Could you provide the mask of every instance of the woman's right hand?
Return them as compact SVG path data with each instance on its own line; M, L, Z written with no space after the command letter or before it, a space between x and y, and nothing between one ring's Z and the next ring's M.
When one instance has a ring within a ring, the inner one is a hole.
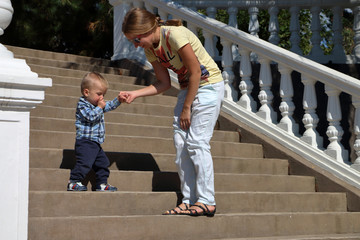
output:
M120 102L125 102L129 104L134 101L136 97L134 93L135 92L129 91L130 92L124 91L123 91L119 93L118 97Z

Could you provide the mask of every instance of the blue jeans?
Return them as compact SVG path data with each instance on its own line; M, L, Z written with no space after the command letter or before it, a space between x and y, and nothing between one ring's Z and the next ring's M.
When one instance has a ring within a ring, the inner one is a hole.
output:
M217 83L204 86L199 88L192 105L191 112L191 124L189 130L182 130L179 123L180 117L187 92L187 90L181 90L178 96L178 100L174 112L174 120L173 124L174 132L174 142L176 150L176 156L175 163L176 163L181 184L181 189L183 196L182 202L192 204L199 202L209 205L216 205L215 199L213 163L210 148L210 141L212 137L214 128L220 111L222 101L224 97L224 81Z
M99 143L90 140L84 139L76 139L75 146L76 162L75 166L71 171L70 176L70 180L78 181L82 181L90 171L92 169L94 169L96 177L96 184L99 185L103 183L107 183L108 178L110 172L108 168L110 164L109 160L106 155Z

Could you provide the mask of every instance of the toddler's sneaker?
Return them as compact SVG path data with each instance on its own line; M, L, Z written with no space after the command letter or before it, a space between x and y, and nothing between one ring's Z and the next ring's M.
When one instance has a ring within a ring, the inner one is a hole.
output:
M112 192L117 191L117 188L109 184L107 184L103 183L103 184L98 185L96 189L96 191L107 191Z
M68 183L67 190L68 191L87 191L87 187L82 184L81 182L71 181Z

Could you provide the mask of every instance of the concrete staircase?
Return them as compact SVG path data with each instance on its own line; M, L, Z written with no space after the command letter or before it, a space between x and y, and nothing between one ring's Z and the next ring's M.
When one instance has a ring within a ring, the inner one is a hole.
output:
M70 170L74 166L75 160L73 148L75 135L74 119L76 103L80 95L80 80L87 71L94 70L101 72L111 84L106 96L108 100L114 98L120 90L130 90L142 87L133 83L143 80L129 76L130 70L111 67L110 61L57 53L40 51L8 46L9 50L15 53L15 57L25 59L33 71L44 77L52 77L54 87L47 89L44 102L31 112L30 154L29 239L34 240L74 239L78 240L123 239L285 239L360 239L360 212L347 212L347 197L345 193L320 193L315 191L315 178L310 176L300 176L288 175L288 161L284 159L264 158L263 148L261 144L240 142L239 132L233 131L216 130L211 145L214 159L217 212L214 218L181 216L162 216L161 212L175 207L181 198L179 191L179 183L174 162L174 149L172 141L172 111L176 97L163 95L137 99L132 105L123 104L116 110L105 114L107 136L103 147L111 161L109 182L120 190L112 193L102 193L91 191L78 193L65 191ZM91 172L85 182L90 190L95 181Z

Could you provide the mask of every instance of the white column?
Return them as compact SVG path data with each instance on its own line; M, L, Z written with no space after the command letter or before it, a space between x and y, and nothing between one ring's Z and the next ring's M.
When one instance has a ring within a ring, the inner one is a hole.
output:
M31 71L25 60L14 58L12 53L0 43L0 127L1 131L0 144L0 150L1 154L0 161L1 168L0 181L2 183L0 203L0 239L13 240L26 240L28 235L28 208L29 186L29 126L30 112L36 105L41 103L44 98L44 88L51 86L51 79L47 78L38 78L37 74ZM10 0L2 0L0 3L0 36L4 33L5 28L9 25L12 17L13 11Z
M291 34L290 38L291 46L291 51L300 55L304 54L302 52L302 51L299 46L301 40L299 34L300 30L299 19L299 14L300 8L297 6L294 6L290 7L290 12L291 16L290 23L290 30Z
M239 51L241 56L240 67L240 73L241 81L239 85L239 88L241 92L241 96L238 102L236 103L248 110L254 112L256 107L255 102L252 97L251 94L253 87L253 85L251 81L252 69L251 63L250 60L250 51L246 49L240 49Z
M111 60L130 59L136 60L142 63L146 63L146 58L143 49L139 47L135 48L133 44L127 40L125 36L122 31L122 26L123 20L126 14L132 7L132 2L140 3L138 1L120 0L109 0L110 4L115 7L113 8L114 14L114 24L113 29L114 27L113 35L114 33L113 40L114 38L113 55Z
M248 30L250 34L256 37L258 37L259 28L259 24L258 17L259 9L256 7L249 7L248 11L249 15L249 25ZM251 52L251 61L257 61L257 54L253 52Z
M359 63L360 61L360 6L358 6L353 9L354 18L353 29L355 33L354 40L354 48L353 52L355 59L356 62L354 63Z
M224 40L222 38L221 42L223 46L222 63L223 70L222 75L225 81L225 98L232 101L237 101L237 93L234 88L233 84L234 74L232 69L233 67L233 58L231 50L232 43L230 41Z
M193 32L197 37L198 35L198 30L197 26L191 23L192 22L187 22L187 28ZM191 7L189 8L195 12L197 12L197 11L196 7Z
M359 171L360 171L360 98L357 96L352 96L352 99L353 105L355 108L354 130L354 132L355 136L356 134L356 139L354 145L354 149L357 157L351 167Z
M325 91L328 96L327 110L327 114L326 114L329 125L326 133L329 139L330 143L325 151L329 156L333 157L336 161L341 162L347 161L348 157L347 158L347 153L341 143L341 140L344 132L340 124L342 116L339 98L340 91L328 85L325 85Z
M270 59L265 58L260 56L259 61L261 65L260 69L259 82L260 88L261 90L258 96L259 100L260 100L261 106L258 112L257 113L258 116L262 117L265 121L275 123L277 119L275 111L273 109L271 103L272 105L273 95L271 90L272 82L272 76L271 72Z
M295 106L292 99L293 97L293 86L292 82L291 75L292 70L290 68L283 66L279 65L279 71L281 74L280 91L280 95L282 99L282 101L279 108L281 112L282 118L279 124L278 125L279 127L287 132L292 135L297 135L298 133L298 126L295 122L292 116L295 109Z
M269 42L275 45L278 45L280 40L279 33L278 35L279 30L278 15L279 11L278 7L274 6L271 6L268 11L270 15L269 25L268 29L270 33Z
M227 9L228 15L229 13L229 18L228 25L233 27L237 29L238 29L237 17L238 9L239 8L234 7L230 7ZM239 61L240 59L240 57L237 45L233 44L232 45L231 49L233 58L234 61Z
M345 63L346 61L346 55L342 44L343 40L342 32L343 28L342 21L342 14L343 8L339 6L335 6L332 10L334 15L333 18L333 27L332 27L334 34L333 39L334 43L334 47L331 56L333 63Z
M312 35L311 39L312 47L310 54L310 58L316 61L320 61L323 57L324 55L323 51L320 46L321 39L320 30L321 32L320 17L320 12L321 10L319 6L312 6L311 9L312 16L311 23L311 27Z
M303 107L305 111L302 121L306 130L301 138L305 142L314 147L323 148L323 140L319 134L316 129L319 119L316 113L317 103L315 87L315 83L316 81L312 78L308 76L302 75L302 83L304 84L303 103Z
M214 60L218 60L220 57L219 58L219 53L216 47L216 45L218 40L217 36L216 36L212 34L211 37L212 38L207 37L205 41L205 46L207 45L206 41L207 42L209 43L211 40L212 49L210 50L214 51L211 53L213 54L212 57ZM215 19L217 11L217 8L213 7L208 7L206 10L208 17ZM208 36L210 35L206 35Z

